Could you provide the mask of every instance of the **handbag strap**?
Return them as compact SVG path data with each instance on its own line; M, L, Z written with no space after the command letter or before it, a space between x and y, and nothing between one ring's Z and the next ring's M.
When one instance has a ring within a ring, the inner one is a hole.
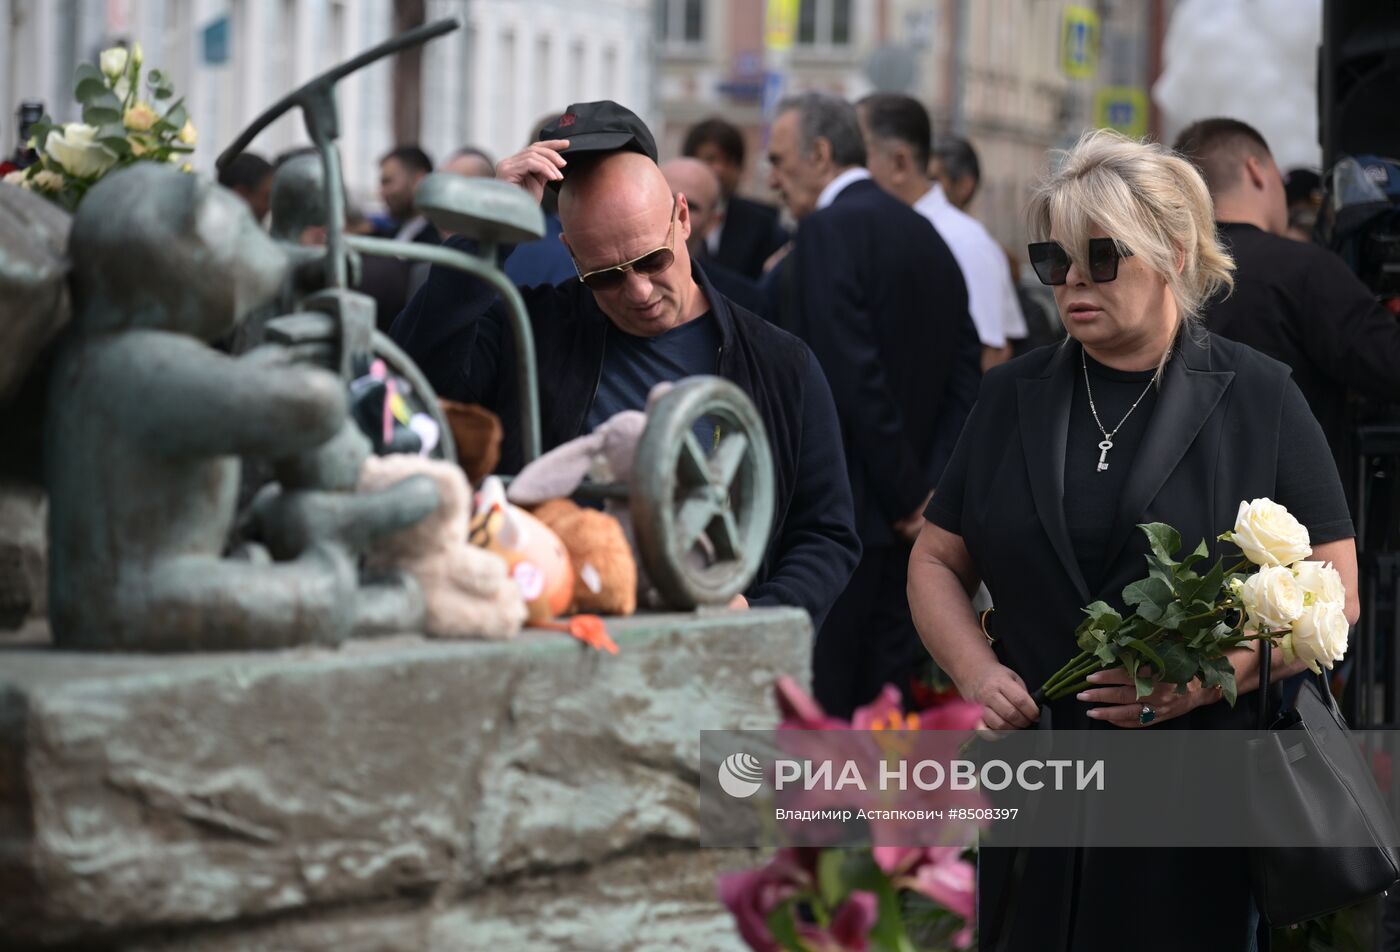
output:
M1261 732L1269 728L1269 699L1272 652L1272 643L1261 643L1259 667L1259 682L1260 700L1258 718L1258 727ZM1337 703L1333 695L1326 676L1319 671L1312 677L1315 681L1321 702L1330 708L1335 708Z
M1258 728L1261 732L1267 730L1269 723L1269 700L1271 665L1273 646L1271 641L1260 641L1259 678L1259 697Z

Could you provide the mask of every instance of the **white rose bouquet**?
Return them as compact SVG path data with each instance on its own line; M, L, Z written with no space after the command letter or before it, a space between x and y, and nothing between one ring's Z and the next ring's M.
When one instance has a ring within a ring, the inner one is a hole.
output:
M1234 672L1227 652L1256 640L1281 645L1288 660L1303 659L1314 672L1329 668L1345 654L1349 627L1344 611L1346 593L1339 572L1329 563L1307 560L1312 553L1307 529L1281 505L1266 498L1241 503L1234 528L1218 538L1237 546L1245 558L1228 568L1222 559L1202 575L1197 568L1210 554L1204 541L1182 561L1174 560L1182 544L1178 531L1161 522L1139 526L1150 540L1149 576L1124 588L1123 601L1135 611L1126 617L1100 600L1083 609L1088 617L1075 632L1081 651L1036 691L1037 700L1062 698L1093 686L1084 679L1096 671L1119 667L1135 673L1137 696L1151 694L1154 679L1174 683L1182 692L1194 677L1207 687L1219 687L1230 705L1237 699Z
M146 95L141 95L143 55L139 43L129 49L117 47L101 52L98 65L80 64L75 73L75 97L82 107L82 121L57 125L46 115L32 127L30 146L38 152L39 160L25 169L5 175L4 182L38 192L70 211L75 210L87 190L112 169L140 161L182 163L182 170L193 171L186 159L194 150L198 135L185 110L182 99L176 99L168 76L154 68L145 74Z

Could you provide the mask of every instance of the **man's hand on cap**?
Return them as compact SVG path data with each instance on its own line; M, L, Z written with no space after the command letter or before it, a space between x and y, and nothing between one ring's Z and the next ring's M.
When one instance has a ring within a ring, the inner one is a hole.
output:
M542 198L547 182L563 180L562 168L567 164L560 151L569 147L569 140L547 140L531 144L525 149L499 162L496 171L496 179L525 188L538 203Z

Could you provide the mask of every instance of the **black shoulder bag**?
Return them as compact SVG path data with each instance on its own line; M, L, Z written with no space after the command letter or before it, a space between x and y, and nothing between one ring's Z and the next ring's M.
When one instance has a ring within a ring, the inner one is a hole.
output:
M1400 881L1400 834L1373 777L1368 757L1348 730L1323 675L1302 684L1292 710L1284 710L1270 725L1268 697L1271 652L1266 644L1260 648L1260 728L1267 736L1250 742L1248 822L1254 825L1250 842L1265 842L1283 836L1294 846L1250 848L1249 860L1253 895L1263 916L1275 927L1287 926L1324 915L1382 893Z

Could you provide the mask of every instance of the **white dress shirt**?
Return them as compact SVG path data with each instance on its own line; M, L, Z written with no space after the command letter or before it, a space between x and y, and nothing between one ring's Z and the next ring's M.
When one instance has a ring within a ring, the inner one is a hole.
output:
M963 274L967 288L970 312L983 346L1002 348L1008 339L1023 339L1029 332L1017 297L1005 252L980 222L957 208L949 201L937 183L912 206L931 222L949 247Z
M830 182L822 191L817 200L816 209L820 210L829 206L846 187L858 181L865 180L871 177L867 169L863 167L853 167L841 173Z

